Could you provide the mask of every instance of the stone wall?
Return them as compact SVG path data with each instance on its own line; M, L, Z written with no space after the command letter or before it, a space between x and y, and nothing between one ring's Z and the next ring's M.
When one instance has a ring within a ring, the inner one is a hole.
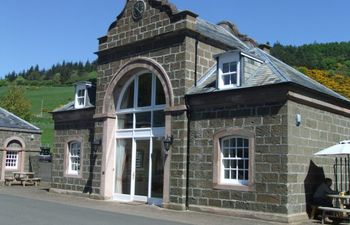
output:
M95 194L99 195L100 191L101 161L101 152L100 146L91 145L94 139L94 122L91 117L90 120L72 121L55 123L55 136L54 147L52 153L52 182L51 187L55 189L62 189L72 191L76 191L82 193ZM79 138L82 140L81 165L82 170L80 176L71 176L66 174L66 168L65 164L66 162L68 142Z
M289 202L288 213L291 214L305 212L307 206L306 203L310 201L313 193L324 177L328 177L335 181L334 177L333 166L335 162L333 157L317 156L316 158L313 154L323 149L338 143L343 140L349 139L350 135L350 118L298 103L292 101L288 101L288 175L288 204ZM295 115L300 113L302 121L299 127L295 125Z
M239 105L205 106L198 108L192 109L191 121L190 166L190 188L189 193L190 205L205 206L257 211L287 214L287 193L288 189L287 178L287 155L288 151L287 134L287 105L279 103L264 105ZM213 137L215 133L224 128L240 128L255 132L256 145L255 148L255 165L253 191L217 190L213 188L213 155L214 148Z
M37 155L39 155L40 151L41 141L41 134L21 131L11 131L1 130L0 133L0 148L1 150L0 155L0 159L4 159L3 158L3 151L6 146L4 146L6 141L10 138L16 140L23 140L24 144L24 152L20 153L20 156L24 157L24 162L22 170L25 171L30 171L30 168L29 157ZM12 176L12 171L6 171L4 176ZM2 160L1 160L0 165L0 169L2 169Z

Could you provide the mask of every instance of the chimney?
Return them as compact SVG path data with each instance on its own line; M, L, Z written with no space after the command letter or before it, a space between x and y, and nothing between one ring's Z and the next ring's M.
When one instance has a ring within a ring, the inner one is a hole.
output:
M271 45L270 47L269 43L265 43L267 44L260 44L258 47L265 52L269 54L270 54Z

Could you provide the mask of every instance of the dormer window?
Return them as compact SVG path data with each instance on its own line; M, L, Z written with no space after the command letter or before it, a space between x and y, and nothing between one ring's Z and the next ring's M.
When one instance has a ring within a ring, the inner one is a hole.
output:
M234 88L240 86L241 83L240 78L240 56L239 52L229 52L218 56L218 89L225 89Z
M89 82L80 82L75 84L75 101L74 106L76 109L80 109L85 107L87 106L89 101L88 96L88 90L86 90L92 86L93 85Z
M237 77L238 79L237 72L237 62L226 62L228 63L223 63L222 76L223 81L224 85L224 86L231 85L237 85L238 82Z
M79 107L84 107L85 105L85 89L80 89L79 91L78 89L77 98L77 103Z

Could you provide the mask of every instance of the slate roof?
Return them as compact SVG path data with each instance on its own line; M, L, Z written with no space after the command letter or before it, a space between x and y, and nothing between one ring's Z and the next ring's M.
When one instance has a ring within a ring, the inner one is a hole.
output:
M290 82L324 94L328 95L347 102L350 102L350 100L326 87L286 64L257 47L247 44L242 41L231 32L224 28L218 25L215 25L198 18L197 21L197 30L200 34L225 44L237 50L255 57L264 62L255 72L255 74L248 79L239 88L244 88ZM215 65L207 71L198 81L196 87L192 87L187 94L196 94L220 91L216 87L217 65Z
M22 119L10 112L0 107L0 129L3 128L8 129L12 129L25 130L35 132L40 132L40 129L37 127Z
M67 104L52 111L54 112L52 113L61 112L67 111L78 110L92 108L96 107L90 103L86 106L83 108L76 109L75 106L75 102L73 101L71 102L70 102Z

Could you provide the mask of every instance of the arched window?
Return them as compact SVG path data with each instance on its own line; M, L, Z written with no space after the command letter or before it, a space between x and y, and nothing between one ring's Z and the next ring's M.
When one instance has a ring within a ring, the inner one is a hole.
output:
M8 169L13 170L17 170L19 166L19 154L20 156L19 152L22 150L22 146L20 142L16 140L13 140L8 143L6 150L5 168Z
M158 78L154 74L145 72L135 76L127 82L127 84L122 92L122 97L121 97L117 108L118 118L118 130L129 129L150 128L165 127L165 118L164 114L165 102L165 96L163 88Z

